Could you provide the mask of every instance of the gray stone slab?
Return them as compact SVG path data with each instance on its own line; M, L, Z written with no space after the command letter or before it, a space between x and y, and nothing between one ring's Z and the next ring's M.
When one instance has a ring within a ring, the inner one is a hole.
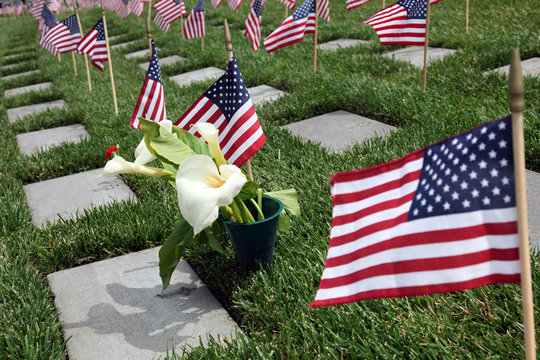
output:
M540 174L532 171L526 170L526 184L527 202L528 224L530 243L530 247L540 251L540 178Z
M4 70L5 69L11 69L17 67L21 65L21 63L12 63L14 64L3 65L0 67Z
M383 54L383 56L390 58L394 58L396 60L408 62L415 66L419 67L423 67L424 53L424 46L409 46L409 47L391 52ZM456 52L456 50L451 49L428 47L428 64L436 60L442 59L444 57L452 54Z
M236 324L193 270L185 261L181 260L172 276L169 288L162 297L155 296L161 292L161 283L158 266L158 247L58 272L46 276L55 297L55 304L59 310L65 338L70 340L66 344L69 360L104 359L148 360L165 357L167 348L179 350L182 345L199 346L199 336L204 344L209 336L227 338L235 337L241 332Z
M59 108L63 108L67 106L64 100L56 100L50 102L44 103L25 106L16 108L8 109L7 112L9 121L13 122L22 118L28 115L37 114L45 111L50 109Z
M77 143L84 139L89 138L89 135L82 124L75 124L71 125L25 133L17 135L16 137L21 153L27 155L32 155L40 151L44 151L50 148L66 142Z
M136 58L145 57L150 55L150 51L148 47L147 49L145 49L131 53L126 54L124 55L126 59Z
M34 53L32 50L31 52L27 52L16 54L5 56L4 57L5 60L9 60L14 59L21 57L25 57L29 55L34 54Z
M52 86L52 82L43 82L45 83L40 83L22 87L5 90L4 94L6 98L17 95L26 93L28 92L37 91L41 90L46 89Z
M177 55L167 57L163 58L159 58L160 67L161 67L174 64L178 62L186 60L184 57L177 56ZM141 69L147 70L149 65L149 61L144 63L138 65Z
M248 92L252 101L253 105L261 105L265 103L273 102L285 94L283 91L279 90L267 85L262 85L254 87L248 88Z
M331 152L341 152L347 148L357 143L361 143L366 140L373 137L386 135L396 128L392 126L388 125L354 114L341 110L283 126L282 128L288 129L294 135L298 135L306 140L310 140L319 144L325 147Z
M173 76L170 79L180 86L187 86L193 83L205 81L211 79L216 79L220 77L224 74L224 70L213 67L210 67L202 69L193 71Z
M4 81L13 79L37 73L38 73L41 71L38 69L35 70L27 71L26 72L18 73L10 75L5 76L0 79L4 80Z
M343 38L331 41L318 45L318 49L322 50L326 50L335 51L342 48L352 47L353 46L367 44L369 43L369 41L363 40Z
M98 175L102 173L102 169L88 171L41 182L30 184L24 186L29 206L32 210L32 221L36 226L43 227L49 222L53 223L62 218L75 218L84 213L85 209L102 206L117 201L136 200L136 196L120 178L115 176L108 176L97 179Z
M111 46L111 49L120 49L126 47L135 43L136 43L136 40L132 40L134 41L130 41L114 45Z
M124 36L125 35L113 35L115 36L110 36L108 37L109 41L110 42L120 38Z
M526 60L521 61L522 72L523 76L540 77L540 57L531 58ZM502 74L504 74L508 76L509 72L509 65L508 65L490 71L486 73L496 72Z

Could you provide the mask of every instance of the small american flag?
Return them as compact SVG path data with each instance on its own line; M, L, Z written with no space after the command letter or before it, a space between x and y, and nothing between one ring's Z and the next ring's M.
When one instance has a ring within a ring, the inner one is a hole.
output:
M261 0L255 0L251 10L245 22L245 36L247 36L251 39L253 52L257 50L260 44L261 32L261 22L262 4Z
M187 15L186 11L185 6L183 1L177 0L158 0L153 6L156 10L156 14L153 20L158 27L162 30L166 32L169 30L171 22L172 23L181 17Z
M329 22L330 21L329 10L329 0L318 0L318 13L319 17Z
M117 0L115 11L121 19L122 18L127 18L131 12L130 1L131 0Z
M70 35L65 37L64 37L62 41L57 43L56 47L57 47L60 53L64 53L69 52L76 50L78 45L81 40L81 35L77 20L76 15L72 15L61 22L69 29Z
M206 122L214 124L219 131L219 143L225 158L228 162L240 167L260 149L265 142L265 137L256 114L244 81L234 57L229 62L226 73L207 90L182 116L175 124L189 132L199 136L195 129L192 125L198 122Z
M286 5L291 9L293 9L296 5L296 4L295 0L277 0L277 1L282 3Z
M42 17L43 25L41 31L42 36L39 42L39 45L43 46L45 49L55 55L59 54L58 53L57 45L70 36L70 31L63 23L59 22L46 5L44 5L42 9Z
M353 9L357 8L365 4L371 0L347 0L346 3L346 10L349 11Z
M131 11L135 16L140 17L142 16L144 5L142 0L133 0L131 6Z
M42 19L42 10L45 3L45 1L43 0L38 0L32 4L31 8L31 12L32 14L38 21Z
M152 56L142 88L136 105L130 120L131 125L136 128L140 128L140 123L138 118L140 117L158 122L166 119L166 114L162 81L158 57L154 42L152 39Z
M186 39L196 38L205 36L205 19L204 4L204 0L198 0L195 6L183 25L184 34Z
M217 9L221 3L222 0L211 0L212 6L215 8L213 9Z
M336 174L332 180L333 215L328 254L319 289L312 306L334 305L374 298L409 296L465 290L488 284L520 282L520 275L514 181L511 124L509 116L409 154L402 158L367 169Z
M264 40L264 44L267 51L269 53L280 48L288 46L303 40L304 34L315 33L315 0L307 0L275 30Z
M108 61L107 50L104 31L103 21L101 18L97 23L81 40L77 48L77 52L81 54L87 54L91 56L91 63L96 67L103 72L104 66L103 62Z
M227 0L227 3L228 5L231 9L232 10L236 12L241 4L242 2L242 0Z
M379 37L381 45L424 45L425 41L427 6L427 0L403 0L382 10L367 19L363 22L373 27ZM430 5L438 2L441 0L431 0Z

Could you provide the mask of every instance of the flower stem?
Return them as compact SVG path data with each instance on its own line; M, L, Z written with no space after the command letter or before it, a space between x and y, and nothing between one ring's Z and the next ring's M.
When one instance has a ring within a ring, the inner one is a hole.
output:
M239 207L238 202L239 200L235 198L233 201L230 206L232 211L233 215L238 223L244 223L241 210Z
M251 202L254 206L257 211L258 215L258 221L261 221L265 219L265 218L260 206L259 205L254 199L250 199Z
M243 201L237 198L235 198L233 202L234 204L236 201L236 204L242 215L242 219L244 220L244 223L250 223L255 222L255 220L253 216L247 208Z

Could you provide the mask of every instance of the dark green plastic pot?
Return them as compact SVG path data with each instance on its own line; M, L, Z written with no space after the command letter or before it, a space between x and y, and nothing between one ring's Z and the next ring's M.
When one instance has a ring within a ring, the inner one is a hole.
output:
M225 229L228 234L238 259L241 265L246 268L251 269L255 268L257 263L269 263L273 254L279 215L283 209L283 204L277 199L262 195L262 211L265 217L265 220L245 224L235 223L230 221L224 220ZM257 213L252 203L246 201L245 204L256 220L257 218Z

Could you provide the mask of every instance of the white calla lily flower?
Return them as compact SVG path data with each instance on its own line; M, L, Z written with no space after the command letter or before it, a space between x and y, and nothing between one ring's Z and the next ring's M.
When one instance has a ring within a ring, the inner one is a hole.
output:
M156 157L150 153L145 143L143 138L137 147L134 152L135 158L135 163L140 164L146 164L156 159ZM165 129L170 133L172 133L172 127L173 123L169 120L163 120L157 123Z
M205 139L209 146L209 150L216 160L217 164L221 166L227 163L222 153L221 149L219 145L218 133L218 129L212 124L204 122L194 124L196 128L198 133Z
M107 162L102 173L98 177L111 175L128 174L139 174L158 178L170 176L174 176L170 171L163 169L145 166L140 164L129 162L120 156L116 156Z
M212 159L205 155L194 155L187 158L180 164L176 178L176 186L179 205L183 218L194 228L194 236L213 223L218 217L219 207L229 205L233 202L233 198L240 193L242 188L247 181L246 177L239 168L233 165L221 165L219 171Z

